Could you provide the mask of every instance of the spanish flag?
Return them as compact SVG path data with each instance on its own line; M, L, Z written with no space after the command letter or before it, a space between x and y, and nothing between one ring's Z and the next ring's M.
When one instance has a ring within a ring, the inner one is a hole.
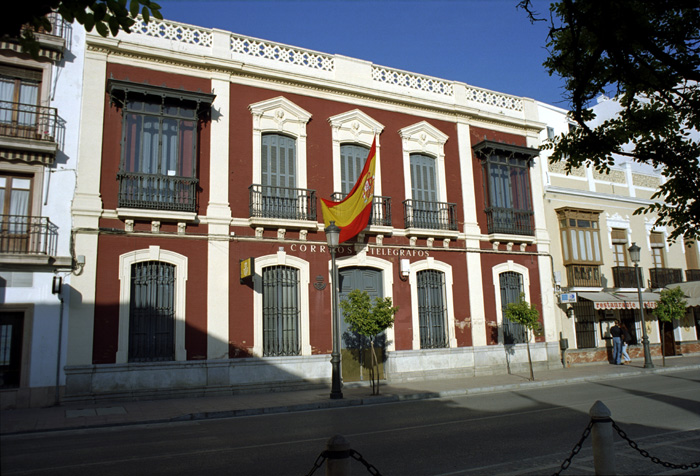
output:
M339 240L340 244L356 236L367 226L372 208L374 192L376 153L376 136L371 147L363 169L353 188L343 200L337 202L321 198L324 223L327 228L332 220L341 230Z

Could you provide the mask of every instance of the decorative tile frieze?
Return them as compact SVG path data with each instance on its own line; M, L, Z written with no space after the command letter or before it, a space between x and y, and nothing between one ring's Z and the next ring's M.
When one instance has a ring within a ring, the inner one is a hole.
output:
M609 173L600 172L594 169L593 173L594 179L613 183L618 183L622 184L626 183L626 179L625 172L616 170L610 170Z
M133 34L141 34L170 41L192 45L206 47L212 47L212 31L202 28L197 28L180 24L172 23L167 21L151 18L149 22L145 23L142 19L137 19L135 24L131 28Z
M424 91L447 96L452 96L454 93L452 83L444 80L416 74L401 71L374 65L372 67L372 79L382 83Z
M307 50L292 47L272 42L260 40L238 35L231 35L231 52L248 56L263 58L283 63L292 64L305 67L312 69L332 72L334 69L334 58L329 55L325 55Z
M521 98L511 96L486 90L469 86L467 88L467 99L470 101L516 111L523 111L523 103Z
M633 185L635 186L651 188L658 188L660 185L660 181L659 177L652 176L650 175L633 173L632 176Z

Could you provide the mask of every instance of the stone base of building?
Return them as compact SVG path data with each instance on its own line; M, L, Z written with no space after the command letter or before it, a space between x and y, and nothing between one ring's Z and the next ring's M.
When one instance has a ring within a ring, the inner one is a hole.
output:
M282 391L316 388L330 385L331 369L329 354L297 357L248 358L223 360L146 363L112 364L66 367L66 390L62 402L120 400L137 400L199 396L231 395L239 393ZM390 352L385 365L387 380L391 382L405 382L418 380L525 372L529 371L526 345L520 344L511 346L496 345L492 346ZM534 343L530 345L534 371L562 366L558 343Z
M581 364L607 362L612 362L612 347L599 347L601 348L583 349L570 349L565 352L566 367L574 365ZM684 342L676 343L675 355L683 355L687 354L700 353L700 341L688 341ZM631 359L644 359L643 345L639 344L628 347L627 351ZM662 349L660 344L650 344L650 353L652 358L662 358Z
M0 390L0 410L14 409L37 408L52 406L56 403L56 386L47 386L45 387L23 387L12 389L6 389ZM62 386L59 390L59 400L61 397L64 389Z
M446 349L429 349L391 352L386 363L386 372L389 381L393 383L455 377L492 375L509 373L529 372L526 344L516 345L500 345ZM561 359L557 342L529 344L534 371L561 367Z

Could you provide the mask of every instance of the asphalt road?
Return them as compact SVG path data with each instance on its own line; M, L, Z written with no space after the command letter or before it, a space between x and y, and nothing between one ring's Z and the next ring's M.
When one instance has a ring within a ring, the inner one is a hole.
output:
M171 474L244 475L307 475L331 435L343 434L362 457L386 475L552 474L576 444L589 421L588 410L599 399L611 409L614 421L642 448L664 461L687 464L700 461L700 372L685 371L583 384L443 399L226 419L2 436L0 468L3 475L150 475ZM700 474L700 468L688 471L665 468L642 457L618 436L615 444L618 474ZM594 473L589 439L563 475ZM369 474L359 461L352 461L353 475ZM325 474L322 467L315 474Z

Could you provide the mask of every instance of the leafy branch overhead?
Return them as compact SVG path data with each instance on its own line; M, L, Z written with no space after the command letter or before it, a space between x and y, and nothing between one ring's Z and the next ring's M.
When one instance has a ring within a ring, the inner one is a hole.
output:
M535 11L530 0L522 0L518 6L524 9L532 21L549 22L548 49L549 55L544 64L550 75L556 74L565 80L565 97L569 104L569 117L577 126L545 147L554 149L551 161L564 161L567 172L582 165L591 165L600 172L607 173L616 160L626 159L658 168L665 179L652 198L655 202L636 210L636 214L654 212L658 217L657 224L672 227L669 237L673 240L681 236L694 241L700 234L700 205L697 192L700 188L700 7L697 0L618 0L606 3L604 8L597 2L562 0L551 4L548 19ZM612 119L600 120L591 108L600 95L614 96L619 111Z
M96 30L101 36L106 37L110 35L115 36L121 31L129 33L139 14L147 24L152 16L162 20L160 4L149 0L45 0L40 1L18 2L13 5L13 13L5 15L0 22L0 36L7 36L18 38L24 51L36 56L39 46L33 33L43 31L52 31L52 26L46 15L54 11L61 15L66 22L71 23L75 21L82 25L89 31Z

